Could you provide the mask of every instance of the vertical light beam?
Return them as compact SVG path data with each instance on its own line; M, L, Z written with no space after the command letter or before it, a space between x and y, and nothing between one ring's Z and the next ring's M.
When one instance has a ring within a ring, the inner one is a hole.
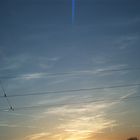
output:
M75 0L72 0L72 24L74 24L75 18Z

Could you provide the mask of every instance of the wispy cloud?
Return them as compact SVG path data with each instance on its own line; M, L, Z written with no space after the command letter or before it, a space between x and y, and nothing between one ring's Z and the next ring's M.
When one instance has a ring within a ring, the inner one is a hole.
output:
M20 68L26 61L27 63L27 61L29 58L30 57L26 54L21 54L19 55L20 54L13 56L8 56L4 55L3 60L2 62L1 60L1 66L0 70L14 70Z
M0 76L3 78L8 78L25 79L27 80L35 78L40 78L47 75L44 73L39 73L36 71L41 71L45 69L46 70L53 67L53 65L61 58L57 57L51 57L39 56L32 54L27 53L25 54L19 54L12 56L8 56L4 55L1 60L0 64L1 68L0 69L1 73ZM29 72L24 72L27 71Z
M66 77L70 76L72 76L66 79L62 79L58 81L57 80L53 83L65 82L68 79L75 78L77 77L71 77L74 76L79 76L90 75L94 75L98 74L98 76L109 75L107 74L112 74L117 71L120 73L118 74L122 73L126 73L127 71L128 69L129 71L128 65L124 64L118 64L114 65L110 65L99 68L98 68L91 70L87 70L71 71L69 72L55 73L39 72L35 73L21 74L14 78L18 79L22 79L29 80L38 78L53 77L59 77L61 76L62 78L68 76Z
M122 36L117 39L114 43L115 47L117 47L121 50L123 50L127 49L131 47L135 47L133 46L137 40L139 40L140 37L138 35L134 35L132 36Z
M28 125L24 126L26 125L22 125L12 124L4 123L0 123L0 127L4 127L13 128L24 128L35 129L39 129L40 128L36 127Z
M18 77L16 77L20 79L29 80L38 78L42 78L47 75L44 73L33 73L31 74L25 74L21 75Z
M57 123L53 125L54 127L54 131L50 131L52 132L41 137L39 137L39 140L48 139L52 140L59 139L69 140L73 139L82 140L87 140L97 135L97 134L104 133L106 129L109 129L109 131L113 131L116 127L122 125L118 123L116 119L114 119L108 115L108 110L113 109L113 107L115 107L120 104L120 103L123 99L132 95L137 91L137 88L132 88L127 94L122 96L120 92L120 97L117 101L113 101L111 102L107 100L101 102L84 104L83 103L79 104L68 105L68 102L66 105L54 107L50 107L45 111L40 114L41 117L37 119L40 121L44 118L53 116L54 119ZM128 112L119 112L120 114L124 114L124 115ZM39 136L39 134L34 134L33 139L34 137L35 136ZM27 140L32 140L32 136L29 136L30 139Z
M2 55L1 68L0 70L7 70L16 69L22 67L26 66L24 65L33 64L30 66L36 65L41 67L42 64L43 66L43 64L47 66L48 68L50 64L55 62L59 60L61 58L57 57L50 57L42 56L38 56L34 54L27 53L23 54L25 53L21 54L17 54L13 56Z
M118 125L116 122L116 120L106 118L107 114L105 113L106 109L107 109L113 106L115 104L109 103L107 103L103 102L103 103L89 104L83 105L85 104L77 105L67 105L60 107L52 107L43 113L41 116L44 116L44 119L47 115L48 117L51 116L56 117L57 123L58 124L54 126L55 128L55 132L50 133L52 134L45 133L35 134L27 137L26 139L29 140L42 140L46 138L51 140L58 139L58 140L62 138L65 140L69 140L73 139L82 140L86 139L90 136L89 135L101 133L104 133L104 129L110 128L110 127L114 126L114 127ZM40 118L40 122L42 118Z
M23 140L41 140L48 139L48 138L50 134L48 133L43 132L41 133L33 134L29 136L25 137L25 139Z

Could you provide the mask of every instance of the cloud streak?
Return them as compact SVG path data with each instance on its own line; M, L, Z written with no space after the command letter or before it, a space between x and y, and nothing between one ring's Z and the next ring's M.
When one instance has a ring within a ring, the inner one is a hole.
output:
M111 103L101 103L99 104L94 104L82 105L78 106L74 105L75 106L68 105L61 107L55 107L51 108L42 114L41 116L47 117L55 116L59 122L58 123L55 127L54 132L49 133L49 131L45 133L40 133L31 135L27 137L26 136L26 140L39 140L48 139L53 140L57 139L70 140L74 139L81 140L88 140L89 135L104 133L105 128L106 129L110 129L111 126L117 126L116 120L108 119L106 117L107 113L106 115L105 110L113 106L113 104ZM43 119L44 118L39 118L39 119Z

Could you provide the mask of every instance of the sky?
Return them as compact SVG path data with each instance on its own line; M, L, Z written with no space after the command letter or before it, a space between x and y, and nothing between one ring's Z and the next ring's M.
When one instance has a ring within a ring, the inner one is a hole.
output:
M0 87L0 139L5 140L125 140L129 137L134 136L140 137L140 108L139 110L140 102L140 47L140 0L0 0ZM4 97L4 91L5 93L7 97Z

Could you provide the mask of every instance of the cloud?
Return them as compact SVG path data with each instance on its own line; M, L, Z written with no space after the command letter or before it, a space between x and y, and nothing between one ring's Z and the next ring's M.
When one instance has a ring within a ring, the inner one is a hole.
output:
M135 47L133 46L138 39L139 41L139 36L134 35L132 36L122 36L117 39L114 43L116 44L114 44L116 48L117 47L121 50L125 50L131 47Z
M33 73L31 74L24 74L19 76L18 79L31 80L31 79L42 78L47 75L44 73Z
M49 133L42 132L42 133L33 134L33 135L28 136L23 140L43 140L48 139L48 138L50 134Z
M20 68L26 61L27 63L27 61L29 58L30 57L26 54L19 54L21 55L9 56L4 55L6 56L4 57L2 62L1 60L1 66L0 70L12 70Z
M106 103L104 102L102 103L86 104L85 106L84 104L78 105L67 105L60 107L52 107L46 111L41 115L42 117L39 121L40 121L43 119L43 115L45 120L46 116L51 117L52 115L55 120L56 118L55 122L58 121L56 125L54 123L54 128L55 132L53 132L50 134L45 135L44 133L40 135L41 134L35 134L34 136L30 136L30 139L26 139L29 140L40 140L47 139L52 140L59 139L63 138L63 140L73 140L71 139L83 140L89 137L89 135L101 133L104 133L104 129L111 128L109 127L115 126L113 127L117 126L116 120L106 118L107 113L106 115L105 110L113 106L115 104L110 103Z
M4 127L13 128L25 128L38 129L38 128L33 126L27 125L26 126L22 125L12 124L4 123L0 123L0 127Z
M58 80L56 78L55 81L51 84L56 84L66 82L64 81L70 80L77 77L74 76L94 75L98 74L98 75L102 76L110 74L112 74L117 71L121 71L119 72L124 73L128 72L124 70L126 69L127 71L127 65L125 64L117 64L115 65L110 65L103 67L91 70L85 70L73 71L69 72L55 73L50 73L44 72L36 73L22 74L15 78L22 79L23 79L27 80L39 78L52 77L59 77L61 76L62 78ZM64 77L65 77L65 79L61 79Z
M47 66L51 65L48 63L53 63L59 60L61 58L57 57L50 57L50 58L43 56L37 56L34 54L27 53L25 54L17 54L16 56L16 54L13 56L9 56L3 55L1 63L1 68L0 70L7 70L16 69L22 67L23 67L28 64L33 64L30 66L37 65L41 67L43 64Z
M114 120L105 119L103 114L101 115L100 113L100 115L88 116L90 117L83 116L74 118L70 120L70 119L65 122L63 119L63 123L55 127L55 132L48 133L50 132L43 133L39 133L32 135L26 137L25 140L42 140L46 139L53 140L60 139L67 140L71 140L75 139L80 140L87 140L87 139L89 136L94 134L94 135L102 133L104 133L103 129L110 128L112 126L117 126L116 121Z
M4 55L1 60L0 64L1 68L0 69L1 73L0 76L3 78L23 79L27 80L37 78L41 78L47 75L46 73L37 72L45 69L45 70L53 67L56 62L59 61L60 58L58 57L52 57L38 56L34 54L31 54L27 53L25 54L19 54L12 56L8 56ZM18 70L18 74L17 72Z
M66 104L65 106L59 107L53 107L49 109L44 113L49 114L55 114L61 116L66 115L70 116L68 115L72 114L71 116L75 114L75 115L78 114L76 115L80 114L78 115L82 114L93 113L98 112L105 109L106 108L111 107L109 106L113 104L109 103L104 103L106 102L98 103L93 103L83 104L83 102L80 104L70 105Z
M88 139L91 135L95 135L106 132L103 130L107 129L111 130L112 127L116 127L118 125L115 119L110 119L106 113L107 110L111 108L118 103L114 103L105 101L105 102L92 103L84 104L85 103L71 105L67 103L67 105L54 107L48 107L48 109L44 111L44 110L35 117L38 118L34 121L36 121L40 124L41 122L41 125L37 125L42 127L45 131L31 135L27 136L24 140L42 140L46 139L53 140L59 139L57 140L74 140L72 139L81 140L88 140ZM50 123L51 123L51 127L50 128Z
M10 128L20 127L17 125L10 124L4 123L0 123L0 127L12 127Z
M95 133L95 134L100 133L102 132L103 134L103 130L106 128L110 128L112 124L113 125L116 125L116 121L115 120L111 120L105 119L104 115L94 115L94 118L93 116L89 116L79 117L68 122L64 124L61 124L58 128L63 131L70 133L73 133L78 136L81 137L82 134L84 138L85 136L86 135L87 135Z
M39 64L40 68L44 69L48 68L46 69L51 68L55 65L56 62L60 60L60 57L49 57L51 58L45 57L40 57L39 59L40 63Z

